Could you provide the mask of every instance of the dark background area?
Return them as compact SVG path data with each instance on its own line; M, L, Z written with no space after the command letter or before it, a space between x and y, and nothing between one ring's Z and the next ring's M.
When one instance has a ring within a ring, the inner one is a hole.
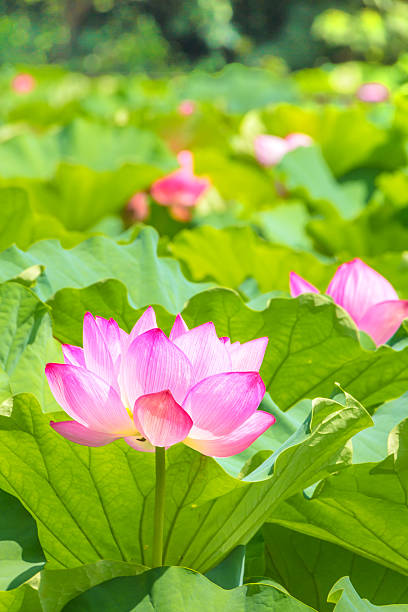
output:
M397 0L339 0L335 3L323 0L114 0L4 0L0 4L0 60L2 64L29 63L59 63L69 68L95 74L113 71L125 73L145 71L151 74L175 72L196 67L206 70L216 70L233 61L271 68L276 71L316 66L328 61L335 62L357 59L387 63L395 61L400 53L408 48L408 4Z

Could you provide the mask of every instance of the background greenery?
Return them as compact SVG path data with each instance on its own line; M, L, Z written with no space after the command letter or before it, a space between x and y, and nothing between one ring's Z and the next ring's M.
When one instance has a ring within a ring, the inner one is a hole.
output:
M338 264L358 256L388 278L402 298L408 299L408 30L407 3L396 0L338 1L143 0L4 1L0 18L0 472L0 612L114 611L203 612L203 602L216 611L356 612L408 610L408 451L408 328L406 320L387 345L376 348L366 334L360 333L347 313L324 295L289 296L289 271L294 270L324 291ZM219 335L243 342L265 335L270 339L261 372L267 391L261 407L275 414L277 422L243 453L225 460L205 457L181 444L169 449L165 568L150 568L154 473L153 456L133 451L122 440L94 450L63 440L48 424L65 417L50 391L44 375L45 363L62 361L61 343L81 344L84 311L114 319L128 332L146 307L154 304L161 329L168 333L178 311L191 327L212 320ZM178 151L192 150L196 174L210 178L212 188L198 201L188 222L176 220L150 196L153 182L176 168ZM292 131L308 134L314 145L289 152L276 166L265 168L255 159L254 140L260 133L284 137ZM369 104L358 98L359 87L372 80L385 84L388 98ZM130 198L143 190L149 206L143 224L131 215ZM30 88L18 92L14 78L27 72ZM188 100L194 102L191 115L180 114L179 103Z
M196 67L212 70L221 68L228 62L239 61L249 65L268 66L274 70L297 69L332 61L359 59L392 62L408 46L408 5L402 0L291 0L171 0L0 0L0 63L60 63L69 68L92 74L110 71L164 73Z

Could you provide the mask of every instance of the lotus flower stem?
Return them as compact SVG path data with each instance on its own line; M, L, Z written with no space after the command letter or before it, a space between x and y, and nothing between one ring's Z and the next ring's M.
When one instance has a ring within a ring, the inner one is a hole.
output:
M153 555L153 567L158 567L163 565L163 539L164 521L165 499L165 447L156 446L155 451L155 474L156 478L155 497L154 524Z

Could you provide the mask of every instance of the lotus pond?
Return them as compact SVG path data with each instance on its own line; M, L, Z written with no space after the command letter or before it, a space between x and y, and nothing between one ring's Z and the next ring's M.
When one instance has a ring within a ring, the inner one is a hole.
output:
M0 612L77 612L330 611L408 610L408 64L404 58L389 68L349 62L285 75L232 64L216 75L194 72L164 80L115 76L88 77L55 67L4 69L0 73L0 601Z

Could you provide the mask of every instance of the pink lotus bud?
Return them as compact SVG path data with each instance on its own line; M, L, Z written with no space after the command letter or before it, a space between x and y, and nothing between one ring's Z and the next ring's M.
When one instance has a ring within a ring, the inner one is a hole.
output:
M125 213L131 222L143 221L148 217L149 213L149 202L148 195L143 192L138 192L133 195L126 206Z
M334 302L345 309L359 328L369 334L377 345L384 344L397 330L404 319L408 317L408 301L399 299L395 290L385 278L361 260L357 258L339 266L325 293L332 297ZM290 290L293 298L303 293L319 293L318 289L292 271L290 277Z
M36 82L33 76L29 74L25 73L21 73L14 77L11 84L12 88L16 93L21 94L26 94L31 92L36 86Z
M388 88L384 85L380 83L374 82L362 84L356 94L358 99L364 102L373 103L377 103L386 101L389 97L389 92Z
M286 153L297 148L310 146L313 144L313 140L307 134L299 133L290 133L285 138L269 135L261 135L256 138L254 143L255 155L259 163L266 167L275 165L279 163Z
M206 178L195 176L193 169L193 154L189 151L181 151L178 155L178 160L180 164L181 168L158 180L152 185L151 192L152 197L160 204L166 206L189 207L195 206L200 198L207 190L210 186L210 181Z
M305 147L312 146L313 142L312 138L308 135L303 133L289 133L285 138L289 148L289 150L293 150L300 147Z
M191 115L195 112L196 108L196 105L194 101L190 100L185 100L180 103L178 107L178 111L180 115L187 116Z
M243 344L220 341L212 322L190 329L178 314L168 338L158 326L153 308L149 306L128 335L113 319L107 320L87 313L84 318L83 337L83 348L63 344L64 364L51 363L46 366L46 374L52 393L59 404L73 420L50 423L54 430L69 440L87 446L101 446L121 438L136 450L151 452L156 446L165 447L181 442L208 456L225 457L242 452L270 426L276 421L273 416L257 409L266 391L259 371L268 342L268 338L259 338Z
M268 135L260 135L255 139L254 144L255 154L256 158L260 164L266 167L278 164L287 152L289 150L288 145L285 139L276 136Z

